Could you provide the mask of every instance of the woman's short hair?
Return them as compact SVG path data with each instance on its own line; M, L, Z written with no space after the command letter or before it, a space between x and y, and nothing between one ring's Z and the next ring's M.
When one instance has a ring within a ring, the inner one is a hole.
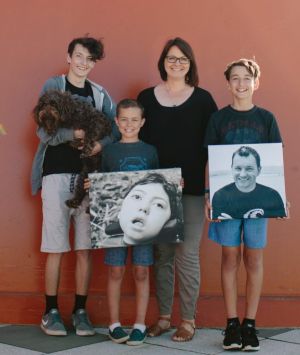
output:
M165 45L160 56L158 63L158 67L162 81L167 81L167 73L165 69L165 59L171 47L175 46L179 48L190 61L190 67L185 79L187 84L194 87L198 86L199 81L198 74L197 66L194 54L192 49L188 42L177 36L176 38L168 40Z

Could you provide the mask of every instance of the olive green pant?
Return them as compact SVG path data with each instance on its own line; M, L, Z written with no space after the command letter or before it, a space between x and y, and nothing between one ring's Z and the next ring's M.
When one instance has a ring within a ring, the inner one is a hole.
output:
M199 251L204 222L204 196L183 195L183 202L184 224L184 242L179 244L157 244L155 247L155 263L156 293L160 315L167 315L172 313L174 291L175 271L176 270L178 280L181 318L189 320L194 319L196 311L200 285L200 268Z

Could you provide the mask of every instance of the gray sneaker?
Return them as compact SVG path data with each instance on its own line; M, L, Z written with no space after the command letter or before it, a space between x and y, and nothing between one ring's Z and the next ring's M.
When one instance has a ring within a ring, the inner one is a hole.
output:
M42 317L42 320L40 325L41 329L46 333L44 334L55 336L66 336L67 332L65 328L59 313L58 309L54 308Z
M72 314L72 323L76 331L76 334L80 336L90 336L95 335L95 330L92 325L89 319L85 309L79 309L74 313L76 314Z

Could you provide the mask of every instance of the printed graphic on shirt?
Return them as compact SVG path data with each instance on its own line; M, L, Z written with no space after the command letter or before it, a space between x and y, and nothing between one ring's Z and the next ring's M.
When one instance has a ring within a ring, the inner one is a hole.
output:
M239 121L235 121L231 122L226 125L221 129L221 133L224 138L224 142L227 144L238 144L242 142L246 144L260 141L263 134L263 126L255 122L249 120L243 122Z
M124 159L120 159L119 161L120 165L120 170L123 171L129 171L146 170L148 166L146 158L138 157L139 156L135 156L131 157L125 157Z
M81 96L77 94L72 94L72 96L75 100L83 102L88 104L92 106L96 106L94 105L94 101L93 97L89 96L83 97L85 96Z

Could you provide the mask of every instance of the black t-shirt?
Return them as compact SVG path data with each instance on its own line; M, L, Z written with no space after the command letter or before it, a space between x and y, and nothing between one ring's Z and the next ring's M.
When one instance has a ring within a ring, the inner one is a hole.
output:
M203 89L196 87L191 96L183 103L175 107L162 106L157 100L154 93L154 88L149 88L143 91L139 94L138 99L145 109L145 115L146 121L140 132L140 137L146 142L155 146L158 152L160 168L166 168L181 167L184 180L184 187L183 191L185 194L200 195L204 193L205 172L205 168L207 160L207 152L203 146L203 142L206 128L209 118L213 112L218 109L210 93Z
M81 152L77 149L73 148L68 143L65 143L54 146L48 145L45 155L43 167L43 176L52 174L65 173L79 173L82 168L82 163L80 157ZM79 88L71 84L66 77L66 91L69 91L74 97L78 96L86 98L87 103L95 105L92 88L88 81L85 82L85 86L83 88Z
M238 190L235 183L228 184L214 193L212 202L213 210L213 219L216 219L220 217L223 212L233 218L239 219L245 217L250 219L252 215L254 218L261 217L265 218L276 217L282 217L286 216L283 202L279 193L275 190L267 186L257 184L254 190L246 193Z
M234 109L230 106L226 106L213 114L208 125L205 140L205 145L230 144L280 143L282 141L276 119L272 113L262 108L255 106L251 109L247 111L239 111Z
M279 129L274 115L270 112L262 108L255 106L251 109L247 111L240 111L236 110L230 106L226 106L212 115L207 128L205 140L205 146L211 145L234 144L279 143L282 141ZM216 192L213 197L213 218L217 218L222 213L226 213L235 218L242 218L245 213L253 209L262 209L267 211L262 217L272 217L285 215L282 199L276 191L262 185L257 184L257 188L252 193L241 193L236 189L234 184L230 184ZM262 196L270 201L270 206L265 206L261 200ZM275 206L279 206L277 210L273 205L272 198L275 202ZM220 200L224 197L224 201Z

